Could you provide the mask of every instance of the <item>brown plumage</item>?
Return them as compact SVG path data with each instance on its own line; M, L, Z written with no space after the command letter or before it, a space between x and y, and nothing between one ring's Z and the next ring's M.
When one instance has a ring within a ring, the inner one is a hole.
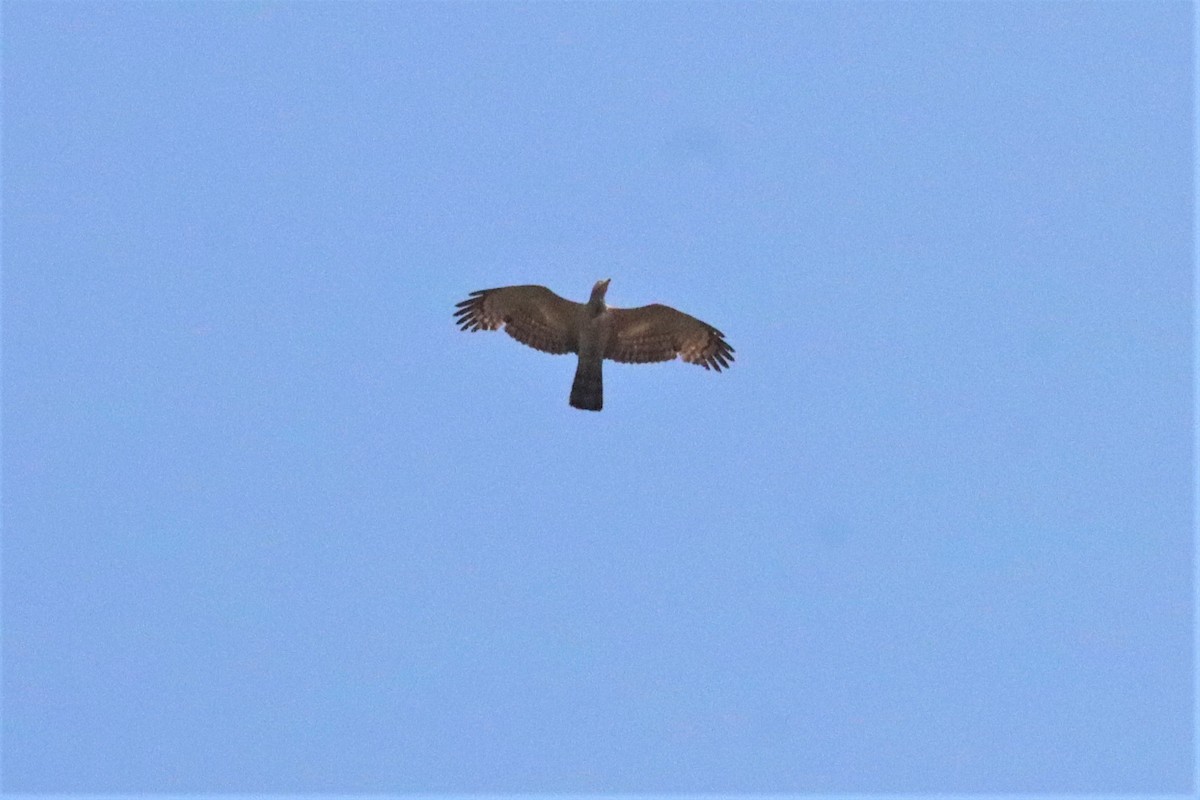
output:
M719 372L734 360L733 351L719 330L695 318L662 304L654 304L630 309L608 308L604 299L610 280L596 282L588 302L581 304L564 299L543 286L529 285L504 287L472 292L468 299L456 304L455 320L463 331L495 330L502 326L513 338L529 346L552 354L579 353L578 365L570 396L570 405L584 410L602 410L602 359L631 363L662 362L680 356L686 361Z

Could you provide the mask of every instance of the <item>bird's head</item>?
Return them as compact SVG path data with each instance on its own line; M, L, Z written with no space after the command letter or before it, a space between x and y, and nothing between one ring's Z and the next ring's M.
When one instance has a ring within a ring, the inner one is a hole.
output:
M612 279L604 279L596 282L592 290L591 299L594 302L601 302L604 300L607 289Z

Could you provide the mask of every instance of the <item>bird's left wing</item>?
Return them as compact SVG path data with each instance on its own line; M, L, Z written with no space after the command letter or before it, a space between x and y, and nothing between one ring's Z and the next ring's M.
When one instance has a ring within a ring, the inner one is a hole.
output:
M578 322L582 306L559 296L544 286L521 285L470 292L468 299L456 304L455 321L463 331L494 330L503 325L508 334L522 343L542 351L554 354L574 353L578 347Z
M734 359L734 349L727 343L719 330L697 319L665 305L653 304L629 309L609 308L613 323L605 357L620 362L639 363L668 361L680 355L685 361L718 371L729 366Z

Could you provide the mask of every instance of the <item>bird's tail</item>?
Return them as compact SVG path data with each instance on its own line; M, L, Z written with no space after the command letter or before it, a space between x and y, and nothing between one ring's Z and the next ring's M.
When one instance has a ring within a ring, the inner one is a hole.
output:
M601 411L603 403L602 370L602 360L580 357L570 395L569 404L576 408L587 410Z

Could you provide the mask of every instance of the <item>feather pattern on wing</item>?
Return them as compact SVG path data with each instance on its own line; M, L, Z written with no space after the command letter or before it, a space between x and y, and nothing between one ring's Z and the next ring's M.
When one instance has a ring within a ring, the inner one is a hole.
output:
M681 355L684 361L719 371L728 367L733 360L734 349L727 343L719 330L691 316L665 305L653 304L629 309L609 308L612 318L612 330L605 356L618 362L639 363L666 361Z
M494 330L503 325L506 332L519 342L548 353L561 354L577 352L577 332L583 305L562 298L544 286L521 285L470 292L468 299L456 304L455 321L463 331Z

